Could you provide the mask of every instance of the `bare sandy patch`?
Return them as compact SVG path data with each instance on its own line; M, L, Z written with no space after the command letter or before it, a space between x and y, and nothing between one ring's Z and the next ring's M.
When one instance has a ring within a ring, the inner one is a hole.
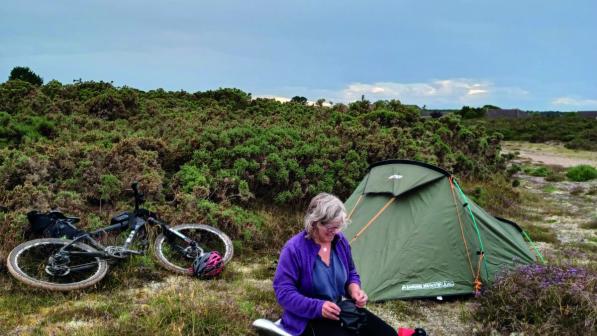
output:
M585 164L597 167L597 152L580 150L574 150L566 148L561 144L557 143L534 143L510 141L503 141L503 153L509 153L518 152L520 158L530 160L536 163L540 163L548 165L559 165L565 167L570 167L582 164Z

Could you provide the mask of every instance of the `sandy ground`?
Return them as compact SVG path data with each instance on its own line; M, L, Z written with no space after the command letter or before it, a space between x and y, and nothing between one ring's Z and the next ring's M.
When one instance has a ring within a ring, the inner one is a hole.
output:
M584 164L593 165L591 166L597 167L597 152L567 149L563 145L555 143L545 144L535 144L519 142L510 142L508 141L503 143L503 152L506 153L519 152L518 156L522 159L528 159L535 163L540 163L548 165L559 165L565 167L569 167Z

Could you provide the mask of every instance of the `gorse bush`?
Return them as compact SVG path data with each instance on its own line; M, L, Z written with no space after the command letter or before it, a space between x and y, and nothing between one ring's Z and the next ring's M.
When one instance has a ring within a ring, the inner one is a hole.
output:
M134 179L140 182L149 203L166 204L159 211L169 218L194 222L201 220L213 221L237 239L257 248L276 230L260 229L259 219L249 214L254 203L302 208L309 199L320 192L331 192L345 199L352 192L370 164L386 159L411 159L438 165L464 178L487 178L504 169L504 160L500 155L501 135L488 132L484 127L466 126L456 114L434 119L421 118L419 108L403 105L398 100L371 102L365 100L326 107L293 102L283 103L270 99L252 99L250 93L228 88L192 93L181 91L171 92L160 89L145 92L104 82L76 81L72 84L63 84L55 80L39 87L17 79L0 84L0 204L6 205L10 212L24 211L36 204L46 209L60 204L64 212L81 216L99 207L116 210L127 207L130 200L123 191ZM10 247L0 237L0 250ZM25 223L13 223L21 228Z
M530 335L591 335L597 326L597 309L595 302L597 295L597 277L595 273L581 268L554 266L529 265L502 275L479 298L478 306L474 315L484 326L484 332L488 335L492 328L504 333L521 332Z
M597 178L597 169L589 165L578 165L567 170L566 175L570 180L578 182L588 181Z

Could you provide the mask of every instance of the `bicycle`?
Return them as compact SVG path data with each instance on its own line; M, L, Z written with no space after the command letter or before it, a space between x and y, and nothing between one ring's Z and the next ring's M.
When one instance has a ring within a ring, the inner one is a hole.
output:
M148 225L159 226L162 230L154 242L153 251L159 264L167 270L180 274L193 275L191 265L196 258L212 251L219 251L224 265L230 261L233 255L233 246L229 237L220 230L206 224L184 224L171 227L166 223L158 219L156 214L140 207L144 200L144 195L138 191L138 182L133 182L132 187L134 194L134 211L124 212L112 218L111 225L92 232L76 230L74 226L80 218L64 216L61 212L52 212L41 218L62 228L70 229L73 238L45 238L30 240L19 245L10 252L7 261L8 270L17 280L34 287L57 291L67 291L85 288L95 285L107 274L110 265L134 255L142 255L146 252L130 249L133 242L146 233ZM103 246L97 239L109 232L121 233L130 230L123 246Z

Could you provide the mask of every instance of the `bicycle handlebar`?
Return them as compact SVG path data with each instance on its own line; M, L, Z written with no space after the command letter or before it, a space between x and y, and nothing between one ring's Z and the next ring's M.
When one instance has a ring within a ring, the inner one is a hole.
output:
M134 204L135 208L134 210L136 215L139 211L139 205L143 203L144 199L143 200L144 194L139 191L138 185L139 185L138 181L134 181L131 185L131 187L134 193Z

